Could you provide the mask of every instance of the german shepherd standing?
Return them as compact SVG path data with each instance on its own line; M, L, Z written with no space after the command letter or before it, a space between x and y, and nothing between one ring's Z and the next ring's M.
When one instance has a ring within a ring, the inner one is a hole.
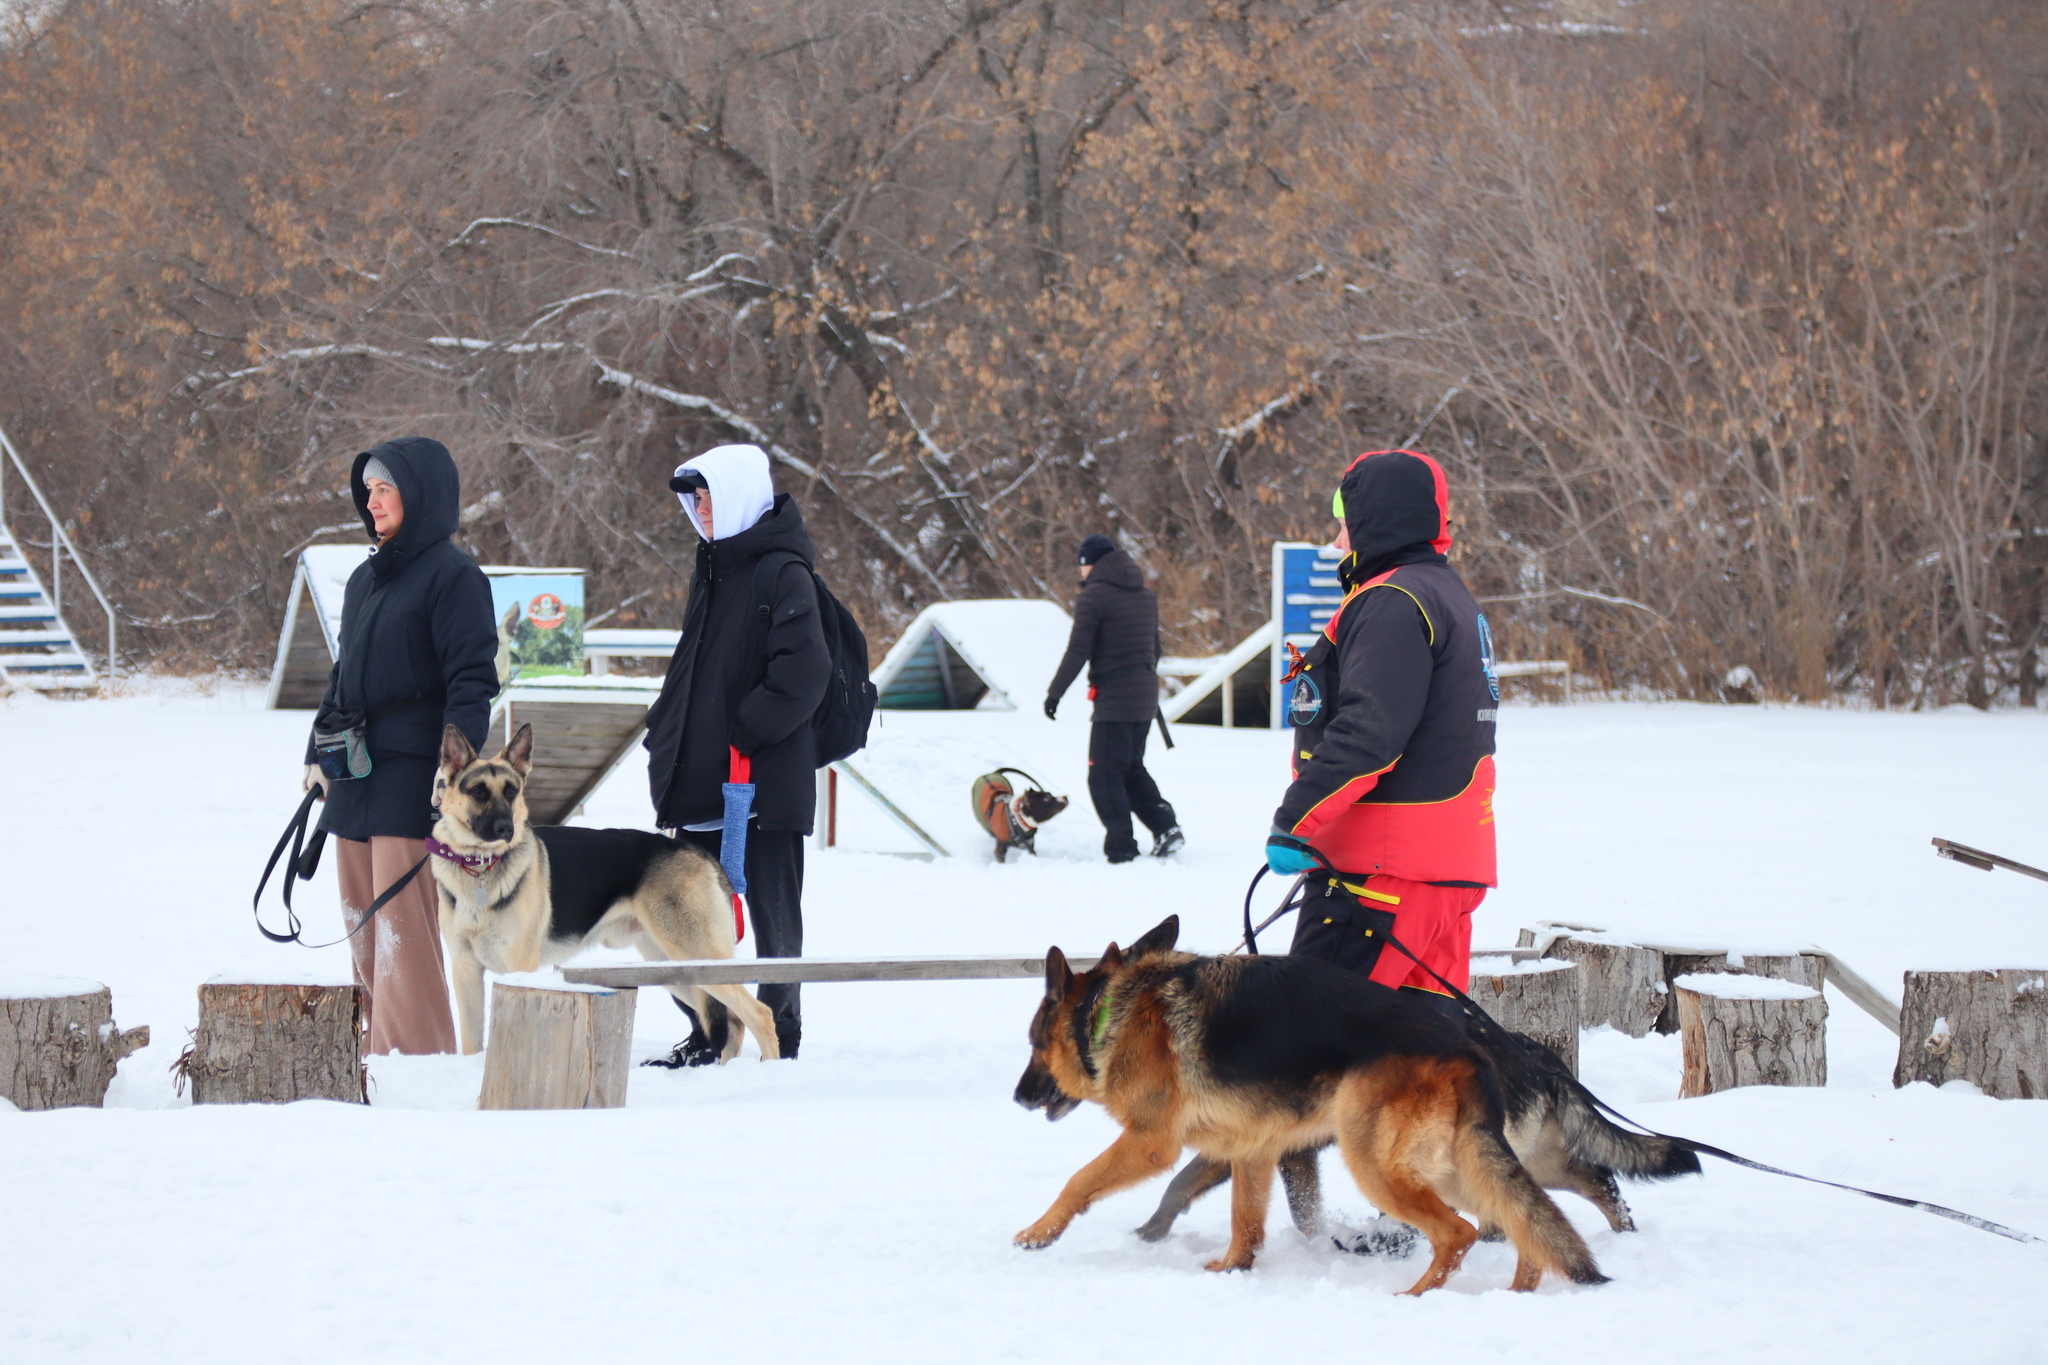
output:
M439 891L440 927L449 953L463 1054L480 1050L484 1015L483 972L527 972L567 960L595 942L614 948L634 946L651 960L730 958L736 949L731 887L718 863L695 848L646 831L530 825L522 791L531 767L533 727L523 724L498 756L483 760L456 725L445 730L434 796L440 812L432 837L448 851L434 850L429 862ZM764 1060L780 1056L772 1014L740 984L668 988L695 1011L715 1038L727 1014L754 1034ZM721 1063L739 1053L743 1031L727 1028Z
M1282 1157L1334 1141L1361 1190L1381 1211L1421 1229L1433 1248L1432 1262L1409 1294L1442 1286L1479 1235L1455 1210L1467 1210L1502 1230L1519 1252L1512 1288L1532 1291L1547 1271L1586 1285L1605 1281L1582 1239L1515 1156L1506 1139L1503 1095L1492 1058L1448 1019L1394 991L1320 961L1288 956L1202 958L1173 951L1178 917L1170 917L1122 953L1113 942L1093 970L1076 976L1057 947L1048 952L1046 993L1031 1026L1032 1059L1016 1089L1016 1102L1059 1119L1085 1099L1101 1103L1125 1130L1110 1148L1072 1177L1046 1215L1015 1238L1020 1247L1044 1248L1099 1197L1171 1169L1186 1146L1232 1166L1232 1242L1210 1271L1248 1269L1262 1243L1272 1175Z

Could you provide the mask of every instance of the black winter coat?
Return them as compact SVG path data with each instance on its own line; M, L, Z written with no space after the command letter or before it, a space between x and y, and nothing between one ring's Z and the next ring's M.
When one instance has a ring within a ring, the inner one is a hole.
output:
M1085 662L1094 694L1094 722L1150 722L1158 710L1157 662L1161 655L1156 593L1146 587L1139 567L1119 548L1097 561L1078 596L1068 647L1049 688L1049 698L1056 701L1066 692Z
M1295 777L1274 817L1275 828L1309 840L1342 869L1453 885L1486 886L1495 884L1495 836L1492 807L1498 688L1489 624L1446 554L1451 542L1446 483L1436 462L1411 451L1363 455L1348 471L1341 486L1352 553L1339 570L1352 589L1313 647L1288 694L1288 715L1294 729Z
M731 746L752 758L755 828L811 833L815 810L816 743L811 721L825 695L832 669L811 572L816 553L793 498L781 493L757 524L736 536L700 543L680 639L659 697L649 712L646 738L651 794L658 827L673 828L722 818ZM776 571L769 623L764 631L754 618L755 569L763 554L787 550L800 558Z
M366 710L372 771L366 778L331 782L319 827L339 837L360 840L376 835L421 839L432 829L432 783L444 724L455 724L479 747L484 741L492 701L499 689L496 668L497 636L489 582L477 564L450 539L459 524L460 488L456 466L444 445L422 437L384 443L356 457L350 487L367 530L372 527L362 469L373 454L389 468L403 501L401 531L355 570L346 586L338 653L315 725L340 709Z

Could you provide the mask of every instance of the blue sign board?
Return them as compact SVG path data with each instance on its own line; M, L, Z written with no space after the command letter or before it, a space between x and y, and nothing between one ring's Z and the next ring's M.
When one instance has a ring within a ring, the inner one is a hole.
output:
M1273 547L1272 580L1272 616L1279 628L1272 649L1273 726L1283 728L1286 699L1279 680L1287 669L1287 643L1305 652L1344 599L1336 571L1345 553L1331 546L1277 541Z

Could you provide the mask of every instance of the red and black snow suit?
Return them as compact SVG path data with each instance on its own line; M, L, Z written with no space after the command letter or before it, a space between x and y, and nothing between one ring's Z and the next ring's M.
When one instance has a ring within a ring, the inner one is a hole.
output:
M1451 542L1445 477L1436 462L1413 451L1385 451L1360 456L1345 474L1341 492L1352 551L1341 570L1350 592L1304 659L1289 693L1289 718L1295 729L1294 778L1274 819L1277 829L1307 841L1348 877L1311 879L1292 950L1332 960L1388 985L1442 991L1428 974L1397 952L1380 952L1389 923L1402 942L1461 990L1469 979L1470 914L1496 880L1493 813L1495 726L1498 691L1490 629L1467 587L1445 557Z

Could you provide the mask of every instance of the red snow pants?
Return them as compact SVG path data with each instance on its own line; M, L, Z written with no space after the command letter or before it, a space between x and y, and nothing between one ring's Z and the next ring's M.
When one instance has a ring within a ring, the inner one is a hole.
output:
M1291 953L1318 957L1345 968L1365 972L1371 980L1390 987L1411 987L1442 995L1447 994L1425 968L1385 942L1388 929L1423 963L1461 990L1468 989L1472 913L1484 898L1487 888L1442 886L1379 874L1360 882L1341 882L1320 890L1312 877L1300 911Z

